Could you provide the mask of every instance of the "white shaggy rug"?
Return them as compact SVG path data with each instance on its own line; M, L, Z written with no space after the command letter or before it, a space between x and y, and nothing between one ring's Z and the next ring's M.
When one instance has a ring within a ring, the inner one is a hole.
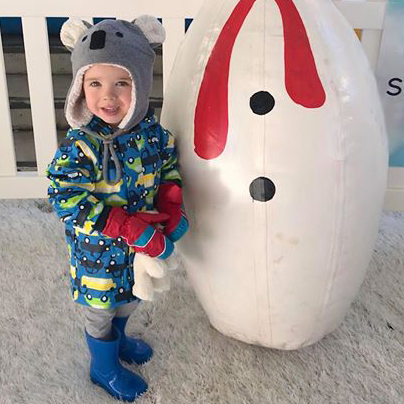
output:
M156 353L151 362L141 367L129 366L149 381L150 391L136 402L140 404L261 404L265 403L344 404L404 404L404 213L383 214L377 243L367 277L356 300L340 328L317 344L299 351L285 352L250 345L224 337L211 327L182 271L176 273L171 291L154 303L143 303L128 324L129 331L135 331L152 344ZM2 305L0 312L0 404L50 404L117 403L99 388L92 385L89 379L89 356L83 336L83 310L70 299L67 252L64 241L63 227L54 213L49 213L47 204L40 200L2 200L0 204L0 269L1 279L0 294Z

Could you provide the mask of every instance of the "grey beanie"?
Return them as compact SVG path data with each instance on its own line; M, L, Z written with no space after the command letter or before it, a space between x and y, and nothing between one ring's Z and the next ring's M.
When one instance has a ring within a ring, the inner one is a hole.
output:
M67 95L65 106L65 114L67 121L72 128L80 128L88 124L93 116L86 104L83 89L83 79L85 71L95 64L105 64L118 66L126 70L132 79L132 98L130 107L126 115L120 123L119 128L123 131L131 128L140 122L147 113L150 93L152 89L153 75L153 66L155 55L153 48L160 45L165 40L165 31L160 22L154 16L144 15L139 17L132 22L120 20L104 20L93 26L86 22L76 18L70 19L63 24L60 35L62 42L72 53L71 57L73 74L73 79Z

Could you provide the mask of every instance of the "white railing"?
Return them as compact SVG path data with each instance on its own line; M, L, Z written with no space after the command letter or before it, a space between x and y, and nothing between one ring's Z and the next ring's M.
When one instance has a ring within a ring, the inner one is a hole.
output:
M204 0L116 0L112 2L103 2L92 0L73 0L62 2L47 0L28 1L24 0L13 0L0 4L0 17L22 17L22 21L35 145L38 172L17 172L16 161L4 64L4 58L0 39L0 198L45 198L48 182L44 175L47 165L52 159L57 146L57 139L49 49L46 21L46 17L60 17L75 16L89 20L94 13L98 17L115 17L130 20L141 14L151 14L162 18L167 34L167 39L163 46L163 85L165 86L178 48L184 36L184 18L194 18ZM380 43L387 0L333 0L354 28L362 30L362 44L373 68L377 65ZM404 176L404 169L390 169L390 180L385 205L386 209L404 210L404 187L401 180Z

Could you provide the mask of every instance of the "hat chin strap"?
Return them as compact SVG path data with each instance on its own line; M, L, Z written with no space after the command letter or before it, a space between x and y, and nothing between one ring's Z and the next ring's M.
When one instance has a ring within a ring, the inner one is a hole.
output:
M135 110L136 104L136 88L135 83L132 77L129 72L128 72L132 80L132 88L131 99L131 103L126 115L124 117L118 126L120 129L124 129L129 122L133 115Z
M65 113L66 119L69 125L73 128L78 128L82 126L87 125L91 120L93 115L87 106L84 95L82 87L83 87L83 79L85 72L93 65L87 65L78 70L76 74L75 79L70 89L67 99L66 98Z

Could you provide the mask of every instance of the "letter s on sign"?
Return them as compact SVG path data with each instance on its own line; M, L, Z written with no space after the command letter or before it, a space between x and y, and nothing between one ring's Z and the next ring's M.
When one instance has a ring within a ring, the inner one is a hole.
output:
M396 92L392 92L388 90L387 93L387 94L392 96L396 96L400 94L401 94L402 90L400 86L396 85L395 84L396 81L400 83L401 83L404 81L399 78L391 78L389 82L389 86L397 90Z

